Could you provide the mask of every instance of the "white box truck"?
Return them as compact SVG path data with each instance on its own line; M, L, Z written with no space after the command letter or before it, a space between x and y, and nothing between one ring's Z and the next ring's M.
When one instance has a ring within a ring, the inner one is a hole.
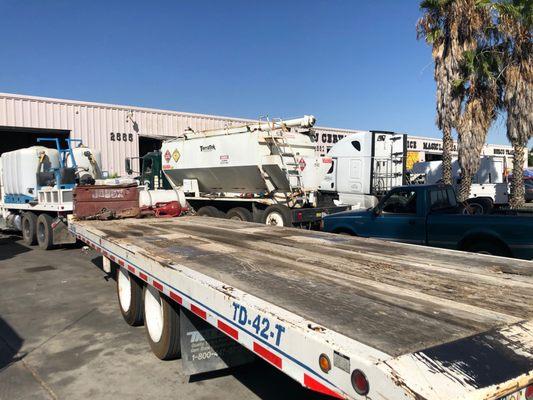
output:
M495 207L500 207L508 205L510 188L506 178L506 169L507 163L504 157L490 156L482 156L480 162L480 166L474 178L471 186L470 197L467 201L472 208L471 212L478 213L486 213ZM415 183L435 184L442 181L442 161L416 162L409 172ZM454 181L453 185L457 191L460 184L461 175L459 163L457 159L452 159L452 174Z

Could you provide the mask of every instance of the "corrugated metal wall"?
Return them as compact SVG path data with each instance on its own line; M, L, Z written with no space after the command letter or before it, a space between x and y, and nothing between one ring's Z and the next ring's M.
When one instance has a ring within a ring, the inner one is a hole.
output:
M246 121L244 120L204 115L147 109L143 108L92 103L0 93L0 126L25 128L69 130L71 138L80 138L85 145L102 151L103 168L111 173L115 172L121 174L125 173L123 169L125 157L138 157L138 136L157 137L172 137L190 127L196 130L214 129Z
M190 127L195 130L217 129L229 125L240 124L254 121L243 119L168 111L136 107L112 105L23 95L0 93L0 127L9 127L68 130L71 138L80 138L86 146L101 150L103 169L113 173L124 174L124 158L129 157L137 157L139 152L138 135L150 137L173 137ZM318 128L320 143L323 137L331 139L338 135L345 135L355 131Z

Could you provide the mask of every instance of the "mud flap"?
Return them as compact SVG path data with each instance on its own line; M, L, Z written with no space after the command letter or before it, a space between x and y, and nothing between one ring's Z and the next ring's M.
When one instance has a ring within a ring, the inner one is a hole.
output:
M68 227L66 222L60 218L56 218L52 223L53 245L71 244L76 243L76 237L69 232Z
M230 338L220 331L187 310L182 309L180 313L180 329L181 351L183 366L183 370L186 375L192 375L219 370L249 363L255 360L255 356L235 341Z

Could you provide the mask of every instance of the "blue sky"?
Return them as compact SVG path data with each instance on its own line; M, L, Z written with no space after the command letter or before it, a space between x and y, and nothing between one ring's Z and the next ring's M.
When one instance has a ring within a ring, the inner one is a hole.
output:
M249 118L267 115L274 117L292 117L314 113L319 125L343 128L393 130L417 135L439 137L440 133L435 126L433 66L429 46L416 39L415 24L420 14L417 0L329 0L288 0L284 1L232 0L91 1L65 0L0 0L0 91L61 98L132 105ZM504 122L498 122L491 132L489 143L506 143Z

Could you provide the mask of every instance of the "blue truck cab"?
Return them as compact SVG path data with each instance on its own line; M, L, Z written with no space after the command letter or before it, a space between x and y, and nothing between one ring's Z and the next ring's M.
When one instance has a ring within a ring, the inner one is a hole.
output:
M422 245L469 251L473 252L533 260L533 220L532 216L516 215L467 215L462 212L464 206L457 202L454 190L450 185L434 184L436 185L414 185L397 187L388 192L375 207L362 211L348 211L326 216L323 222L323 231L348 234Z

